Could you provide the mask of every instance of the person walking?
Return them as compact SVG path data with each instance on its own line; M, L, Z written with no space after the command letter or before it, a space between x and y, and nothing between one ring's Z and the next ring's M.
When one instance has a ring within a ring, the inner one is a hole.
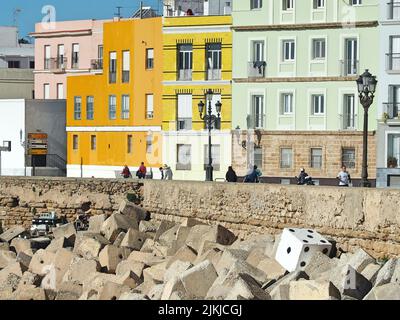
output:
M163 168L164 176L164 180L173 180L173 173L171 167L166 164L164 164Z
M347 168L344 164L341 169L343 169L339 173L337 177L337 180L339 180L339 186L342 187L349 187L350 183L352 182L351 177L347 170Z
M161 167L159 168L161 175L161 180L164 180L164 172L163 167Z
M232 183L236 183L238 179L236 172L234 171L232 166L229 166L228 170L226 174L226 181Z
M132 175L128 166L126 165L125 165L122 172L121 173L121 174L125 179L132 178Z
M145 179L146 177L147 172L147 168L145 167L144 162L142 162L140 167L139 168L137 172L137 177L140 179Z

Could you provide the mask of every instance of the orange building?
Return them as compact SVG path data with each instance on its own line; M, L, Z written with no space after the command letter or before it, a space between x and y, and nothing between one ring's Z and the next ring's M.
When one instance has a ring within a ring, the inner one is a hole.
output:
M143 161L147 167L157 173L162 161L161 132L162 117L161 113L162 99L163 58L162 17L140 19L127 19L104 23L104 60L95 61L91 64L97 66L104 71L94 75L68 77L67 116L68 149L67 172L68 177L77 177L116 178L124 165L129 166L133 174Z

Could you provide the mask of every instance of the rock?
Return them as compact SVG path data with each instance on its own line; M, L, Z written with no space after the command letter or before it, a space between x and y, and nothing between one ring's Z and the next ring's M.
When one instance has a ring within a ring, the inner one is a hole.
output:
M76 238L76 230L74 224L75 223L69 223L56 228L54 228L53 231L53 235L55 239L60 238L66 238L68 242L71 246L73 246Z
M155 241L152 253L159 257L164 257L171 256L175 254L175 249L167 246L163 246L156 242Z
M44 289L40 288L36 288L35 286L31 285L27 285L23 286L19 286L15 293L14 292L15 300L47 300L46 294Z
M128 259L128 260L121 261L118 265L116 269L116 274L117 276L121 276L125 274L129 271L131 271L136 274L138 278L142 278L144 267L145 269L145 264L140 262L133 261Z
M94 233L100 233L101 231L102 224L105 222L106 218L107 218L105 214L101 214L99 215L91 216L89 220L89 226L88 231Z
M154 286L149 290L148 296L150 299L151 300L161 300L161 298L164 288L164 284L158 284Z
M230 250L230 247L222 245L212 241L206 240L201 243L199 250L197 254L199 256L203 255L204 253L212 249L217 249L221 251L225 251L228 247Z
M179 275L193 267L193 266L190 262L177 260L170 265L166 271L165 271L163 280L164 282L165 283L172 279L174 277L179 276Z
M249 237L244 241L239 239L234 242L231 247L233 249L237 249L247 251L249 252L256 251L262 252L265 256L274 257L272 253L275 241L275 237L271 235L262 235L256 234Z
M6 267L10 264L16 262L16 255L14 252L1 250L0 253L0 269L2 269Z
M138 231L138 230L130 228L127 232L121 243L121 247L126 247L131 249L134 250L140 251L146 239L146 234Z
M106 269L108 273L115 273L117 267L120 262L127 259L130 253L130 251L125 248L119 248L115 246L111 245L108 245L100 252L99 257L99 262L101 266L102 267Z
M75 253L87 259L91 259L96 258L99 256L100 251L104 248L104 244L103 244L97 240L92 238L84 238L83 240L79 242L78 246L75 251Z
M24 270L28 270L30 262L31 262L32 257L33 257L33 253L27 254L29 253L26 252L21 252L17 254L16 261L20 263L21 263L22 267L23 265Z
M159 236L158 241L161 245L169 246L170 247L174 247L176 242L177 237L177 233L180 228L180 225L175 225Z
M139 206L133 203L126 200L123 200L120 204L118 211L120 213L131 218L132 219L136 220L139 225L140 221L144 220L148 220L149 216L149 215L146 210Z
M6 242L10 243L13 239L24 233L26 231L24 227L20 226L16 226L10 228L6 231L1 234L0 235L0 241Z
M120 232L113 243L114 246L119 247L120 247L122 242L126 235L126 232Z
M256 268L262 271L267 275L269 279L278 279L285 275L286 271L275 259L269 258L262 259Z
M195 226L198 225L206 225L205 223L201 222L201 221L194 218L189 218L187 217L182 219L181 224L182 227L186 227L190 228Z
M34 250L47 249L47 248L50 244L51 243L51 239L47 237L38 237L40 238L36 238L30 239L31 243L31 247L33 251Z
M121 275L117 275L116 281L115 282L119 284L124 285L132 289L133 289L140 285L143 281L132 271L128 270L127 272Z
M67 281L60 284L57 295L55 300L78 300L79 298L82 294L82 285L76 282L71 281Z
M99 299L104 287L107 282L113 282L115 285L118 278L116 275L95 272L86 277L86 278L83 282L83 291L82 295L79 299L89 300L87 299L94 300ZM116 287L111 287L109 292L104 292L104 299L108 298L111 299L108 295L108 293ZM124 290L129 291L130 289L124 286ZM118 285L119 288L122 288L122 285Z
M11 243L10 247L14 249L17 254L20 252L27 251L25 250L31 249L31 244L30 240L21 238L14 238L11 242Z
M258 269L253 267L245 261L241 260L237 260L232 263L232 264L228 270L229 270L228 276L230 274L248 274L261 284L265 283L270 278L264 272Z
M396 283L386 283L374 288L365 296L363 300L400 300L400 285Z
M244 250L234 249L226 249L223 253L217 265L216 269L218 273L224 268L225 268L229 269L235 261L246 261L249 255L249 252Z
M271 300L271 298L269 294L261 289L259 285L253 278L248 275L244 274L240 274L238 278L239 278L226 298L226 300Z
M27 286L31 285L37 287L41 284L43 277L37 274L32 273L28 271L26 272L24 272L21 278L19 286Z
M61 249L69 247L70 245L69 241L65 238L63 237L59 237L61 238L53 239L50 244L46 249L48 251L56 253L59 249Z
M332 283L328 281L306 280L300 280L298 281L290 282L289 287L289 294L290 300L319 300L338 299L340 300L341 296L339 291Z
M137 293L127 292L125 292L121 294L118 300L128 300L135 301L144 300L148 300L148 297L146 295Z
M367 280L373 284L374 284L378 274L381 268L382 267L378 264L371 263L366 267L365 268L361 273Z
M121 214L116 213L116 214L111 215L103 224L101 228L101 233L105 238L111 242L114 242L119 233L123 231L125 232L129 229L131 228L138 229L138 225L137 221L126 216Z
M9 273L5 279L1 280L0 281L0 290L9 289L13 290L14 292L17 288L20 282L21 278L22 277L13 273Z
M43 276L44 276L48 273L50 266L54 261L55 255L53 252L49 252L42 249L39 249L33 256L29 265L29 271L36 274Z
M141 220L139 226L139 231L142 232L146 232L144 233L151 232L157 232L157 230L160 226L160 223L158 223L153 221L149 221Z
M268 256L265 255L264 250L265 252L264 248L254 248L250 251L241 249L240 250L248 252L250 252L247 257L246 262L255 267L257 267L260 262L264 259L268 257Z
M285 284L282 284L275 287L270 291L270 295L272 300L278 300L285 301L290 300L289 287L290 289L289 283Z
M188 293L187 293L182 281L180 277L174 277L165 284L161 298L161 300L171 300L172 297L175 292L180 292L182 296L187 297L188 297Z
M316 252L310 257L309 261L303 270L309 276L310 280L314 280L318 278L321 274L334 268L338 265L337 261L328 257L327 255L321 252Z
M13 262L15 263L10 264L6 267L4 269L0 270L0 288L2 283L6 282L11 273L19 277L22 277L23 273L23 271L21 267L21 264L17 262Z
M398 259L390 258L384 265L380 270L377 275L375 283L375 287L381 286L385 284L389 283L392 281L393 275L399 260Z
M74 255L72 252L66 249L59 249L56 253L52 264L49 269L47 274L43 279L41 285L42 289L57 291L73 259Z
M342 272L342 280L341 286L337 288L340 290L341 294L359 300L363 299L366 294L372 289L372 285L370 281L369 281L363 276L354 269L351 265L347 265Z
M214 248L210 250L199 256L198 255L194 262L194 265L196 265L206 260L207 260L211 261L216 269L217 269L218 262L219 262L222 256L223 252L217 248Z
M166 232L168 230L172 228L176 225L175 223L164 220L163 220L158 227L158 228L154 237L154 240L157 241L159 240L160 236Z
M0 251L8 251L10 250L10 246L8 242L1 242L0 240Z
M369 264L374 263L375 263L375 259L362 249L358 249L354 254L350 256L347 262L347 264L351 265L358 273L362 272Z
M186 245L182 247L181 247L169 261L167 265L167 268L169 268L173 262L177 261L178 260L192 263L192 265L197 257L196 252L190 247Z
M112 282L113 281L109 281L105 283L104 287L100 290L99 295L99 300L118 300L118 299L123 292L130 292L130 288L126 286Z
M91 275L100 271L101 267L98 261L94 260L88 260L77 256L73 258L69 267L63 278L63 282L69 281L73 281L77 282L81 284Z
M297 281L301 279L308 280L309 280L309 276L303 271L295 271L287 274L275 282L268 282L264 284L262 288L271 294L272 298L274 296L273 292L276 288L281 286L288 285L293 281ZM286 291L282 291L278 294L281 296L281 293L285 293L284 295L286 296ZM277 291L275 291L276 295Z
M218 275L214 267L210 261L207 260L203 262L184 272L180 277L180 279L187 293L194 297L202 299L205 298L209 289L217 278Z
M139 250L142 252L152 253L156 244L156 243L153 239L149 238L147 238L144 243L141 249Z
M143 272L144 281L146 282L150 282L155 285L163 283L166 270L166 263L163 263L144 269Z

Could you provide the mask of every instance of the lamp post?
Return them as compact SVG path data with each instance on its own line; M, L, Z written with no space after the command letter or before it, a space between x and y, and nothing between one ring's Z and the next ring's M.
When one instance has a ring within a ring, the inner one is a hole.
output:
M209 139L208 144L208 160L208 164L206 168L206 181L213 181L213 177L212 154L212 144L211 133L213 125L218 123L221 118L220 116L221 112L222 106L221 102L219 101L215 104L217 116L212 114L212 109L213 91L209 88L206 93L206 100L208 103L208 110L204 110L205 105L202 100L198 105L198 107L200 118L204 121L205 125L208 130Z
M374 76L367 70L356 80L357 84L359 95L360 102L364 109L364 117L363 140L363 150L362 173L362 178L361 187L370 188L371 184L368 178L368 113L369 109L373 102L377 84L376 76Z

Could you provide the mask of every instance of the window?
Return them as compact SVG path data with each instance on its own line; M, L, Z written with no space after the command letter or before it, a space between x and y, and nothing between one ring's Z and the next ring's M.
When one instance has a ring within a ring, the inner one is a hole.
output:
M282 7L283 11L288 11L293 10L294 6L294 0L282 0Z
M130 154L132 153L132 149L133 145L132 144L133 140L133 136L132 135L128 135L127 138L127 153Z
M355 113L356 109L355 96L354 94L348 94L344 95L344 108L343 112L344 120L343 128L348 130L355 129L356 124L355 121L355 117L356 117Z
M91 149L92 151L96 150L97 146L97 137L95 135L91 135Z
M75 69L79 68L79 44L73 44L72 47L72 68Z
M283 169L288 169L292 168L293 152L292 148L281 148L280 152L280 156L281 160L280 163L280 167Z
M20 61L8 61L8 68L10 68L19 69L21 64L20 65Z
M153 69L154 67L154 49L146 49L146 69Z
M129 119L130 117L130 96L128 95L122 95L122 102L121 115L121 119Z
M117 64L117 56L116 52L110 52L109 72L109 83L116 83Z
M262 128L264 125L264 105L263 107L264 101L264 96L262 95L253 95L251 98L252 103L250 119L251 119L251 124L250 122L249 128Z
M293 40L285 40L281 43L283 43L283 60L284 62L289 61L294 61L295 59L295 41Z
M122 83L129 83L130 77L130 52L128 51L123 51L123 57L122 76Z
M317 95L312 95L312 100L311 98L312 104L312 114L315 115L323 115L325 112L325 107L324 103L325 103L324 95L316 94Z
M57 68L60 69L64 69L65 67L64 61L65 55L65 50L64 45L58 45L57 60Z
M116 118L116 96L114 95L110 95L109 98L109 119L111 120L115 120Z
M261 62L265 61L264 56L264 41L253 41L252 44L252 48L253 52L252 57L253 55L253 61L251 62Z
M81 97L79 96L75 96L74 99L74 119L77 120L81 120Z
M320 169L322 168L322 148L312 148L311 151L311 168L315 168Z
M291 93L283 93L281 96L281 115L289 115L293 113L293 94Z
M220 145L212 145L211 156L212 160L212 164L214 171L220 171ZM209 147L208 145L204 145L204 169L205 171L209 163Z
M86 112L87 120L93 120L94 118L94 97L92 96L87 96L86 103Z
M50 84L44 84L44 99L50 99Z
M45 45L47 46L44 46L44 69L46 70L50 69L51 50L51 47L49 45Z
M79 145L78 144L78 135L73 135L73 150L78 150Z
M258 9L262 8L262 0L250 0L250 7L253 11L253 9Z
M176 170L191 170L191 145L187 145L181 144L177 146L177 161Z
M57 99L64 99L64 85L62 83L58 83L57 86Z
M35 62L34 61L30 61L29 63L29 67L30 69L34 69L35 67Z
M188 80L192 80L192 75L193 53L193 45L191 44L180 44L182 45L178 45L178 71L179 69L178 79L181 80L187 81Z
M316 9L321 9L325 7L325 0L314 0L313 3L313 8Z
M350 0L350 5L361 5L362 4L362 0Z
M221 43L214 43L210 44L206 44L206 55L207 63L206 61L207 69L207 79L210 80L220 80L221 78L222 60L222 49L221 51L222 46Z
M354 169L355 167L355 148L343 148L342 151L342 164L346 166L347 168Z
M317 59L325 59L326 55L326 44L325 39L313 39L312 42L312 59L316 60Z
M192 128L192 95L190 94L181 94L177 96L178 106L178 111L177 109L178 116L177 130L191 130Z
M255 148L254 151L254 165L255 165L260 169L264 168L263 167L263 149L261 148Z
M151 154L153 151L153 138L152 134L148 134L146 138L146 152L147 154Z
M399 168L400 166L400 134L389 134L388 137L388 146L387 163L387 167L390 168Z
M153 119L154 117L154 95L152 94L147 94L146 97L146 119Z
M390 42L389 44L390 48L390 52L388 55L389 60L388 61L388 70L393 71L400 71L400 36L390 36ZM400 6L398 3L399 8L400 10Z

